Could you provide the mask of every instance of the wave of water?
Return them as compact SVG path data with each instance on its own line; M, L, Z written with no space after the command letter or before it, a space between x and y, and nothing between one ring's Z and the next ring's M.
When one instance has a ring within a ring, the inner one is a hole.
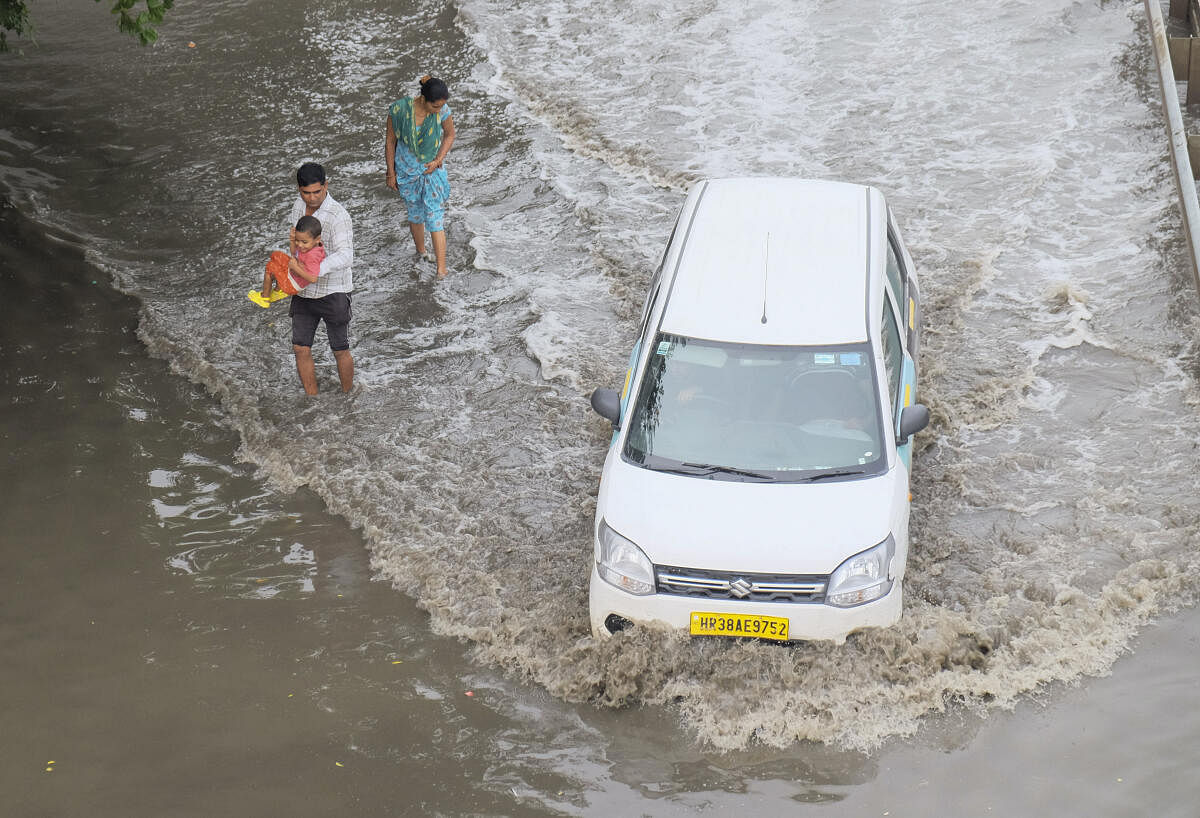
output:
M322 9L318 18L280 23L270 2L234 28L235 2L176 18L201 53L172 51L169 39L128 66L88 52L115 79L190 90L165 126L158 111L111 103L115 86L81 111L85 125L118 129L108 149L65 135L52 162L25 133L5 133L5 183L63 214L117 282L144 300L141 336L151 351L214 392L243 439L243 453L284 488L306 485L364 532L376 572L428 610L434 630L469 640L478 655L565 698L614 705L674 705L700 741L723 749L810 739L863 748L915 730L923 716L952 704L1005 707L1046 682L1106 672L1137 630L1165 609L1196 600L1198 501L1175 486L1198 468L1193 293L1180 275L1180 248L1137 10L1101 2L856 3L741 4L716 0L685 9L655 0L626 4L465 0L455 8L435 3ZM906 614L896 629L853 637L843 646L696 642L644 628L595 643L585 621L591 514L608 429L586 406L591 387L619 382L640 299L688 182L704 175L793 174L875 183L888 195L916 260L926 301L922 396L935 413L917 456ZM357 252L354 339L360 386L349 398L334 393L329 353L315 348L324 394L312 401L298 394L282 313L247 310L244 294L281 231L291 167L312 157L331 165L333 192L355 215ZM450 280L439 284L410 255L398 205L382 188L382 110L428 66L428 45L396 33L430 18L443 22L438 41L461 135L451 159ZM141 176L123 194L64 196L56 161ZM293 41L309 43L303 83L287 80ZM295 125L308 117L324 123L320 135ZM204 552L179 553L183 572ZM142 140L176 149L131 151Z

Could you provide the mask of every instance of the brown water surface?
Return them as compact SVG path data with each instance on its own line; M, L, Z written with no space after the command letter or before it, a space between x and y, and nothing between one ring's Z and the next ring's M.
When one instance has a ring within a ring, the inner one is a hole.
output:
M660 709L608 711L566 704L467 661L461 644L430 634L426 616L403 595L372 579L362 539L305 490L281 495L237 459L236 440L212 399L147 356L135 336L135 304L104 285L76 249L60 245L5 207L1 224L0 285L8 306L0 332L0 432L3 436L0 555L0 816L418 815L631 815L754 814L887 815L1195 815L1200 783L1190 771L1200 758L1200 719L1194 706L1200 622L1196 611L1151 630L1109 678L1090 681L1079 689L1057 689L985 720L953 708L910 742L895 741L873 756L808 744L784 750L706 753Z

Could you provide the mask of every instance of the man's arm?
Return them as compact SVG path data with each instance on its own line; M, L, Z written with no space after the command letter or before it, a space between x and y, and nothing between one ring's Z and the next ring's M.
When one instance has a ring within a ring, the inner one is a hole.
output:
M351 267L353 260L353 233L351 220L347 211L340 205L336 216L322 219L322 240L326 253L322 266L323 275L327 276Z

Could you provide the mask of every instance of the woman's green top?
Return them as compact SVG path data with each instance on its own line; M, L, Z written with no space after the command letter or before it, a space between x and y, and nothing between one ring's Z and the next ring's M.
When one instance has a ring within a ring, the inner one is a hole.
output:
M423 163L434 161L441 146L443 133L441 111L425 117L420 126L416 125L414 114L414 99L406 96L390 105L390 116L393 130L399 142L403 144Z

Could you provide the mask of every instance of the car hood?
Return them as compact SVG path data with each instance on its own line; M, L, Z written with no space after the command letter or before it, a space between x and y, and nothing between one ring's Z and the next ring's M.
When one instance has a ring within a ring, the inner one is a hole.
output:
M866 479L809 483L733 482L665 473L637 467L615 458L602 482L597 511L613 530L637 544L654 564L701 569L761 573L828 574L847 558L883 541L892 530L898 468Z

